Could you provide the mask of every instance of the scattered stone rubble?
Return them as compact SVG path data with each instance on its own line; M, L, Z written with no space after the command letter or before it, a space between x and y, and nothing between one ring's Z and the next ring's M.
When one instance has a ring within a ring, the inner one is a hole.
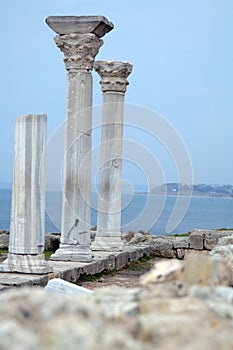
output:
M84 275L94 275L101 272L111 270L120 270L130 262L136 261L140 258L146 256L152 256L160 258L177 258L181 261L186 258L192 253L200 254L205 256L210 254L216 258L213 262L213 268L224 276L225 271L228 271L230 264L233 269L233 260L232 256L233 246L231 244L233 236L233 231L207 231L195 230L188 237L158 236L149 236L148 233L132 233L125 235L125 243L123 251L117 252L96 252L93 261L89 263L66 262L66 263L51 261L49 262L54 272L47 275L41 275L41 276L21 274L9 273L2 274L0 288L1 291L10 288L30 286L45 286L51 278L60 278L69 282L75 283ZM60 234L48 234L46 237L46 248L55 251L59 243ZM228 262L227 269L217 262L215 262L217 258L225 258ZM201 271L202 269L202 262L201 256L197 263ZM206 246L210 247L210 242L213 247L212 251L206 250ZM202 249L196 249L200 247L200 236L203 242ZM8 233L4 232L4 240ZM0 244L4 241L0 239ZM207 277L203 276L205 281ZM216 243L215 247L213 242Z
M137 244L150 245L153 253L157 256L165 258L183 258L186 250L196 250L211 251L217 244L221 242L221 245L226 245L233 244L233 230L201 230L195 229L187 236L153 236L146 232L134 232L130 231L123 235L124 243L131 245ZM50 250L55 251L58 247L60 243L60 233L47 233L45 237L45 250ZM0 248L7 248L9 243L9 231L5 230L6 231L0 231ZM95 237L95 232L91 232L93 241Z
M211 251L219 242L227 242L220 244L232 244L233 236L233 230L194 230L187 236L149 236L146 234L141 234L141 244L149 244L152 251L154 255L163 258L174 258L183 259L186 253L192 250L196 250L206 252ZM140 242L139 235L137 232L136 237L136 243L135 240L135 235L128 244L138 243Z
M0 293L0 348L16 350L43 349L55 350L64 349L71 350L79 348L83 350L143 350L166 349L208 350L233 350L233 289L231 285L232 269L228 261L214 255L192 252L185 256L184 260L171 259L157 262L152 270L141 277L142 289L129 289L121 287L110 287L97 289L91 293L72 295L66 295L68 287L74 290L71 284L59 288L59 293L53 292L51 282L49 292L39 288L26 288L16 289Z

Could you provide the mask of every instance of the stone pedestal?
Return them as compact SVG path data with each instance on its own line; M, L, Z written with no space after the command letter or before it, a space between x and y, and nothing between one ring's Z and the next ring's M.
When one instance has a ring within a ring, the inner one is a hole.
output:
M103 109L102 126L101 149L101 160L99 178L99 183L97 225L97 231L95 240L92 245L92 250L121 250L123 246L121 231L121 188L122 166L123 123L124 95L126 91L126 87L128 83L126 79L132 70L132 65L128 63L124 62L97 61L94 65L96 72L100 75L103 94Z
M62 208L61 241L60 248L51 257L52 260L74 261L82 261L87 262L92 260L93 254L90 247L91 185L91 147L92 111L92 72L94 60L103 42L100 38L113 28L113 24L101 16L62 16L60 17L49 17L46 21L49 26L60 35L54 37L57 45L64 54L64 60L67 72L67 109L64 158L64 182Z
M42 274L51 272L51 268L49 268L43 254L45 234L45 213L41 199L45 197L45 159L44 155L46 140L46 129L47 119L46 115L28 115L16 118L15 131L14 166L11 214L10 238L8 258L0 265L0 272L16 272L38 274Z

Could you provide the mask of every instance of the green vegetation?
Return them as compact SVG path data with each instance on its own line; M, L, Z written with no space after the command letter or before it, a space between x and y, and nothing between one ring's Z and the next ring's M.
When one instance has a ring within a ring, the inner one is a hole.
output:
M124 267L120 270L119 271L127 270L148 271L153 265L154 264L150 261L155 257L153 256L145 256L140 258L136 261L131 261ZM106 276L111 275L117 272L117 270L113 269L109 270L104 270L103 272L95 274L96 275L87 275L85 274L80 276L76 284L81 286L83 282L93 282L97 281L103 277Z
M44 253L46 261L47 260L49 260L50 256L55 253L54 252L54 251L49 250L45 250Z
M8 253L8 249L6 248L0 248L0 255L3 255Z
M192 232L190 231L182 234L175 234L169 236L178 237L184 237L189 236ZM233 228L219 228L217 229L211 229L211 231L233 231Z
M135 270L149 270L153 265L153 263L151 263L151 258L152 260L153 256L145 256L140 258L136 261L130 261L127 266L126 266L122 269Z
M187 233L179 234L174 234L170 236L177 237L186 237L190 236L191 232L185 232Z
M88 275L84 274L80 276L78 281L75 283L78 285L82 285L82 282L93 282L98 280L102 277L113 274L117 271L114 269L110 270L104 270L103 272L95 274L96 275Z

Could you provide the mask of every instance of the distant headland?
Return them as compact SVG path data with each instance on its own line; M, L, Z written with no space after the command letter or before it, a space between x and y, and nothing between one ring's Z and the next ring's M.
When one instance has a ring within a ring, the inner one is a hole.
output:
M192 190L192 196L211 197L216 197L233 198L233 186L228 184L227 185L211 184L203 184L191 185L176 183L166 183L154 188L148 192L134 192L137 194L142 194L165 195L182 195L186 196L190 194Z

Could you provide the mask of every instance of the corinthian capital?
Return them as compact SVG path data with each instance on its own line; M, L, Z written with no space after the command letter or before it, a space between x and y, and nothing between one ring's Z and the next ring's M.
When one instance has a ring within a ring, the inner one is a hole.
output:
M74 33L76 34L58 35L54 39L56 44L59 48L64 54L64 60L66 68L69 71L85 70L89 71L93 69L93 65L95 57L99 51L100 47L103 45L103 41L94 34L78 34Z
M102 92L111 91L126 93L126 87L129 83L128 84L127 78L132 71L132 67L133 67L130 63L117 61L96 61L94 64L94 68L96 72L100 75L101 79L100 83L102 87Z

